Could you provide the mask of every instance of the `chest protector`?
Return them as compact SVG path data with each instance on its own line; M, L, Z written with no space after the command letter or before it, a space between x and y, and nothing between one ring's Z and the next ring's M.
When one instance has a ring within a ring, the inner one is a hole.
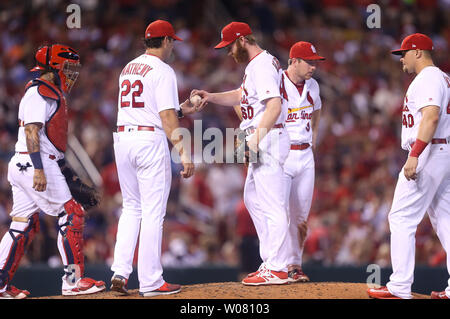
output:
M42 97L56 101L57 105L55 112L51 115L49 120L45 124L45 133L52 144L61 152L65 152L67 147L68 123L68 111L65 98L59 88L47 81L40 79L34 79L27 84L25 90L29 89L30 87L37 86L38 92Z

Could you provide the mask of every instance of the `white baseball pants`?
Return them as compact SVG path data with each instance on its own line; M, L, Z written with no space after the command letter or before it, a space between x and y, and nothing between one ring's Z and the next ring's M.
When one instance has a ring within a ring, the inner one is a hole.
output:
M56 160L50 159L48 154L42 153L41 157L47 182L46 190L42 192L38 192L33 189L33 184L34 168L30 167L21 170L17 164L21 165L32 164L31 160L28 154L22 154L16 153L11 159L8 166L8 180L12 187L13 203L12 211L9 216L28 219L35 213L41 211L47 214L55 217L64 210L64 204L69 201L72 197L65 178L60 169ZM14 242L10 234L7 231L0 242L0 269L3 269ZM67 258L64 250L62 234L58 233L57 245L64 265L68 264ZM12 221L10 228L18 231L22 231L28 226L28 222L18 222Z
M136 245L139 237L138 260L137 266L140 292L146 292L157 289L165 283L162 276L163 270L161 263L161 251L163 224L171 183L171 162L166 135L162 130L155 129L155 131L138 131L114 133L114 149L119 181L123 199L122 213L119 220L114 255L114 261L111 268L113 272L128 279L133 269L133 259Z
M49 215L56 216L64 210L64 204L72 198L71 194L64 176L56 161L49 158L48 154L41 154L41 157L47 182L46 190L42 192L37 192L32 188L33 184L34 168L30 167L25 170L20 171L18 164L24 165L29 162L32 166L31 160L28 154L20 154L16 153L11 159L8 166L8 180L11 184L13 197L13 207L10 215L13 217L23 217L28 218L37 211L41 210Z
M276 271L287 271L287 266L288 258L287 251L283 248L286 244L288 229L288 220L286 196L285 197L286 187L283 177L283 170L282 166L287 157L290 147L288 134L285 128L271 130L260 143L259 147L262 152L261 162L254 164L250 164L248 170L244 188L244 202L249 212L255 227L260 243L260 255L263 262L268 269Z
M289 232L286 250L290 251L288 262L289 265L302 265L303 247L300 247L299 238L298 225L307 220L310 211L314 189L315 175L315 167L313 151L311 147L304 150L290 150L289 155L284 165L284 180L287 188L289 219Z
M402 170L399 175L395 191L391 210L389 214L389 220L391 235L391 259L393 272L387 285L388 290L396 296L407 299L412 298L411 287L413 280L415 261L415 234L418 225L427 211L431 222L447 254L447 267L450 275L450 169L449 161L450 155L450 144L433 144L426 163L419 173L416 181L407 181ZM450 298L450 278L445 292Z

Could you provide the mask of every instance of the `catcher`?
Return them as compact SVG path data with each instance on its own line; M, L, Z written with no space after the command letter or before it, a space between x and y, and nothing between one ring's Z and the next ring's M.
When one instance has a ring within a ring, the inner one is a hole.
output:
M96 293L105 290L105 283L84 276L83 233L85 210L78 200L82 201L85 207L99 202L96 193L82 183L64 163L64 154L66 150L68 121L66 100L64 94L68 94L79 74L80 58L77 52L68 46L60 44L39 47L35 57L37 65L31 71L40 71L40 77L33 80L26 85L25 93L20 103L18 114L19 123L18 140L15 146L15 154L11 159L8 166L8 180L11 184L13 197L12 220L9 231L4 235L0 243L0 298L23 299L29 295L28 291L15 288L10 283L27 248L39 230L39 211L58 218L59 230L57 244L64 266L64 274L62 278L62 295L69 296ZM61 170L60 165L68 178L69 185Z

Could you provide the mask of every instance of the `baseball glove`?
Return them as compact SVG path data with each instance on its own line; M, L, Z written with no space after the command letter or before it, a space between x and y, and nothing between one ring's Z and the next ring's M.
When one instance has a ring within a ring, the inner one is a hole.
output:
M85 184L81 180L63 158L62 160L58 161L61 171L65 178L67 182L70 191L74 200L81 204L85 210L94 207L98 205L100 201L100 195L96 189Z
M247 134L243 131L240 130L235 138L235 150L234 154L235 162L238 163L243 163L247 166L250 163L257 163L259 158L259 154L249 149L247 139L246 141Z

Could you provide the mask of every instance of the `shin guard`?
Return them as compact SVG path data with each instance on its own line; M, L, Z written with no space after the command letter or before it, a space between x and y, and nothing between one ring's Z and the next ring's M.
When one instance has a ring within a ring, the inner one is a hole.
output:
M2 288L9 284L13 277L27 248L28 248L33 239L35 234L39 232L39 213L35 213L28 219L22 220L19 217L19 222L28 223L24 230L20 230L11 228L9 229L9 233L12 239L12 244L8 255L5 263L0 271L0 288ZM13 216L13 222L16 222L15 218Z
M67 275L70 275L79 269L79 275L77 272L76 277L84 277L84 265L83 242L83 238L84 218L85 212L82 206L73 199L72 199L64 205L65 211L58 215L60 222L62 218L66 217L66 220L63 224L59 223L59 229L62 239L62 244L63 250L59 253L66 255L61 257L68 262L64 265Z

